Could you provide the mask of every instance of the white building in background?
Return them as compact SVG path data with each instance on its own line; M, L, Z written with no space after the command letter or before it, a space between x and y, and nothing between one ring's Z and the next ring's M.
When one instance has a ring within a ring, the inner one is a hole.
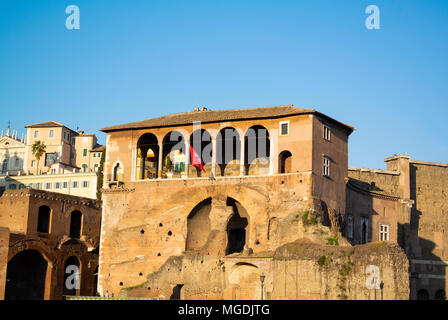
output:
M4 135L4 131L2 130L0 138L0 178L9 174L16 174L24 170L23 169L25 159L26 147L25 140L22 133L21 139L18 139L18 132L14 130L11 131L9 127L6 131L6 135Z
M0 141L0 190L13 189L31 188L96 199L97 187L97 173L99 169L101 158L105 148L97 143L97 137L93 134L86 134L82 131L77 132L68 128L60 123L53 121L39 123L26 126L27 132L26 138L22 135L21 139L17 138L18 132L7 130L6 135L1 134ZM45 144L46 150L38 161L32 152L32 145L38 140Z

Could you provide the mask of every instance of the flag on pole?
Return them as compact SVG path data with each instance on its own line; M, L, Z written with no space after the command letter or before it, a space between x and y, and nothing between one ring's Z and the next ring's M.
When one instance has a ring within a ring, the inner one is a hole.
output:
M192 145L190 145L190 149L191 161L192 164L200 169L205 172L205 170L203 166L203 163L201 159L194 149Z

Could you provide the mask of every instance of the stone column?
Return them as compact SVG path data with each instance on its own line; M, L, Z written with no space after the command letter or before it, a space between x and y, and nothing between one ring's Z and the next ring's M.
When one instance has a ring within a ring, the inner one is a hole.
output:
M216 176L216 138L214 137L212 137L212 175L215 176Z
M190 140L188 139L186 139L185 144L185 153L186 157L185 168L185 173L188 179L189 175L190 159Z
M163 157L163 145L161 142L159 145L159 155L158 159L157 174L157 178L162 178L162 174L163 160L162 155Z
M270 151L269 152L269 173L271 176L274 172L274 162L273 141L270 141L269 146Z
M244 176L245 167L244 163L245 155L245 141L244 134L242 138L240 141L240 176Z

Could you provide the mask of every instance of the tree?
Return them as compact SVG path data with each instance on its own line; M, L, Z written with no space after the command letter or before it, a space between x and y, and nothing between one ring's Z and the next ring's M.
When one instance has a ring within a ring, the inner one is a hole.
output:
M32 152L37 161L37 172L39 172L39 163L40 159L45 152L46 148L46 145L42 142L39 140L38 140L34 142L32 146Z

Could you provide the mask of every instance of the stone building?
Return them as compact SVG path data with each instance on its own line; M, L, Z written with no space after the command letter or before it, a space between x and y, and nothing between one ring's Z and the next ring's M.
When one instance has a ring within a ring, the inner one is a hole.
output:
M30 189L0 191L0 299L11 299L15 300L30 299L61 299L66 295L93 295L96 291L96 276L98 268L99 237L101 218L101 202L95 200Z
M348 138L354 128L312 109L304 109L287 105L275 107L214 111L203 109L101 129L107 133L105 172L107 178L104 184L99 279L98 290L128 296L193 299L375 299L377 291L385 299L409 299L408 259L398 241L383 241L354 246L339 232L344 229L347 207L351 210L356 205L348 195ZM406 214L406 206L393 203L394 215L389 224L407 221L397 213ZM373 286L365 286L373 278Z
M347 222L345 228L345 235L354 245L368 241L388 240L398 242L405 250L410 262L410 299L444 299L448 288L446 280L446 269L448 262L448 199L447 195L448 185L448 164L413 160L407 155L395 155L384 160L387 165L387 170L378 170L358 168L349 168L347 184Z

